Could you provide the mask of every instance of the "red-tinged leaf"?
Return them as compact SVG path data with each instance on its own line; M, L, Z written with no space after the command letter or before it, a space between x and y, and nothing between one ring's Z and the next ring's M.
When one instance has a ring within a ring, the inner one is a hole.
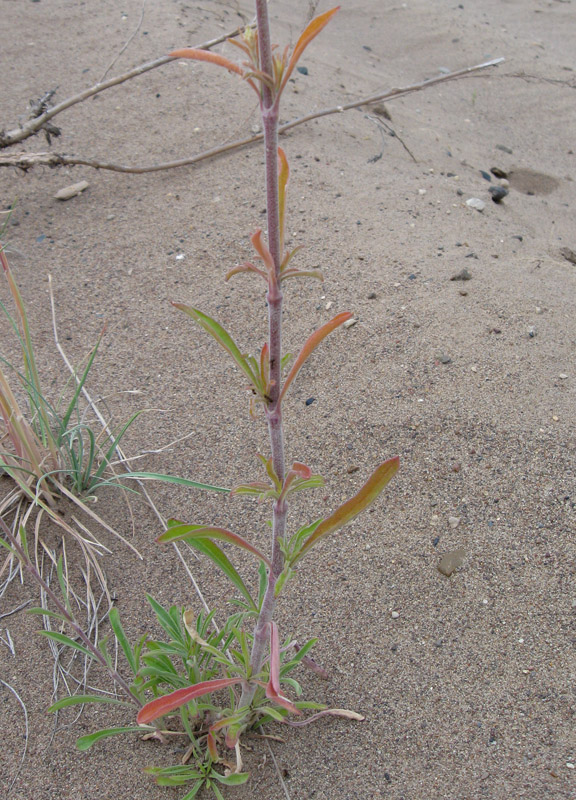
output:
M244 70L239 66L225 57L207 50L192 48L184 48L171 52L169 55L174 58L183 58L209 62L223 67L244 77Z
M207 748L211 758L214 762L219 762L219 757L215 739L211 731L209 731L207 737Z
M273 620L270 624L270 663L269 661L270 673L269 681L266 687L266 696L277 704L296 714L302 713L289 700L280 694L280 664L279 641L278 632L276 624Z
M201 682L192 686L179 689L169 694L155 699L146 704L139 712L137 716L137 723L140 725L146 725L158 718L179 708L194 699L200 697L241 682L242 678L229 678L227 679L218 679Z
M263 384L266 390L270 382L270 368L269 347L267 341L263 346L261 350L260 357L260 375Z
M312 19L300 36L293 51L287 68L282 81L280 92L283 90L290 76L302 54L308 45L322 30L328 23L332 17L336 14L340 7L338 6Z
M326 336L353 316L350 312L342 312L321 327L310 336L304 345L292 367L284 383L280 396L281 401L291 383L294 379L305 362L313 351Z
M159 543L170 543L179 540L192 540L197 539L222 540L248 551L265 563L270 567L271 565L269 559L256 548L248 542L242 537L226 529L217 527L189 524L178 524L170 527L155 540Z
M274 264L272 256L269 250L262 240L262 230L258 228L251 237L251 241L260 258L263 262L270 273L274 273Z
M255 273L259 275L267 281L268 277L264 270L259 269L255 265L250 262L246 262L230 269L227 273L225 277L225 281L227 281L233 276L240 273L251 272Z
M289 167L286 155L283 149L279 146L278 151L279 165L278 188L279 207L280 239L280 251L282 252L284 248L285 226L285 214L286 192L289 176Z
M307 479L311 477L312 473L310 468L305 464L301 462L294 462L292 465L291 470L295 472L298 476L303 479Z
M322 538L338 530L351 521L365 509L372 504L397 471L399 467L399 458L395 457L388 460L379 466L356 495L342 505L329 517L321 522L310 537L306 540L291 562L291 567L315 544Z

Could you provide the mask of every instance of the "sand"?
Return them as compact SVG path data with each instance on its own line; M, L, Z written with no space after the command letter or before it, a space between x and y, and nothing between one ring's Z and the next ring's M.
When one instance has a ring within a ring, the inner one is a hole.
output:
M358 323L326 340L301 372L285 409L288 459L306 462L326 479L327 488L295 502L290 520L296 526L334 508L358 489L379 462L399 454L402 468L373 509L317 549L281 599L277 617L282 636L319 637L314 656L329 673L329 681L300 671L305 697L364 713L364 723L325 720L302 730L271 727L286 743L252 740L244 755L253 779L228 794L235 798L447 800L576 798L575 674L575 424L576 266L565 256L575 249L575 3L552 0L349 2L306 53L282 106L283 120L503 56L503 65L385 103L385 111L352 110L299 126L282 140L291 164L289 228L293 244L305 244L297 266L322 268L325 282L294 281L286 290L286 348L296 352L308 334L339 311L351 310ZM106 322L107 330L88 385L116 424L145 407L124 443L130 455L148 453L137 465L228 486L260 478L256 451L267 452L264 426L250 420L244 382L212 341L169 304L189 301L226 325L244 349L256 352L265 336L265 305L261 283L244 275L224 283L226 270L251 255L249 236L263 221L263 150L255 145L191 167L132 176L85 167L0 171L3 208L17 201L6 236L11 263L29 310L41 374L55 396L67 375L54 348L47 279L52 274L60 339L73 362L83 359ZM57 86L57 102L97 82L117 56L109 75L231 30L253 14L249 3L98 2L2 0L0 128L10 129L26 119L28 101ZM89 708L80 718L45 714L51 701L53 661L36 619L21 611L0 619L0 635L13 637L15 655L0 641L0 674L26 704L29 728L24 762L24 713L12 693L2 685L1 783L11 800L160 800L185 794L156 786L142 768L179 759L179 748L130 738L108 739L84 754L75 749L75 738L105 725L132 723L131 713ZM249 134L258 121L253 95L223 70L186 63L171 63L74 107L53 120L62 130L49 146L41 135L11 150L56 152L131 165L167 162ZM102 491L97 510L144 554L142 562L112 536L100 535L113 553L102 559L129 634L157 633L144 594L200 611L201 604L174 552L153 542L162 528L144 501L134 501L135 531L120 493ZM266 547L266 513L252 502L179 488L151 487L163 515L226 525ZM273 41L294 42L310 11L309 2L272 2ZM221 619L226 613L227 586L206 561L189 562L203 593ZM14 582L1 602L1 615L38 596L34 586ZM463 562L449 577L437 570L444 553L462 548ZM510 193L497 205L488 190L500 184L493 167L508 175ZM58 190L85 179L89 188L65 203L53 198ZM14 342L3 324L1 354L16 358ZM466 205L472 197L484 201L483 212ZM237 559L250 581L252 561ZM236 49L224 44L218 50L236 59ZM188 435L161 454L149 453ZM467 268L470 280L451 280Z

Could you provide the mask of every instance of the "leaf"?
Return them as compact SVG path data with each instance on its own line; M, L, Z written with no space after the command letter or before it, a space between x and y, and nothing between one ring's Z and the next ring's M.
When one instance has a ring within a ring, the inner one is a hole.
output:
M244 72L241 67L225 57L215 53L205 50L193 48L185 48L173 51L168 56L175 58L183 58L209 62L223 67L244 77Z
M259 376L254 373L250 368L245 358L232 338L224 328L216 321L207 315L192 307L179 303L172 303L175 307L181 310L201 325L232 357L248 378L257 394L262 395L262 388L260 385Z
M120 700L114 697L106 695L76 695L72 696L69 696L58 701L48 708L48 712L51 713L58 711L63 708L75 705L90 703L103 703L114 704L133 707L133 704L125 701Z
M68 646L81 652L85 655L92 659L97 660L97 656L85 647L64 634L53 631L41 630L38 633L59 643Z
M230 493L229 489L222 487L201 483L180 477L156 473L146 472L129 472L119 474L115 476L116 480L130 479L139 480L152 480L206 490L224 493Z
M222 550L215 543L208 539L191 539L189 543L190 545L210 558L216 565L229 579L248 602L252 610L257 611L256 607L252 598L240 575ZM178 524L176 520L169 520L168 525L172 523Z
M84 751L88 749L99 740L107 737L125 733L142 733L142 728L131 726L129 727L124 727L103 729L88 735L78 738L76 744L79 750Z
M248 780L250 773L233 773L225 777L214 770L210 774L210 778L218 781L218 782L227 786L237 786L243 784Z
M166 532L159 536L156 541L159 543L169 543L178 540L184 540L191 544L197 539L222 540L248 551L271 567L269 559L256 548L239 535L223 528L208 526L181 523L176 525L171 525Z
M158 718L179 708L194 699L200 697L241 682L242 678L229 678L227 679L218 679L201 682L197 684L177 690L169 694L155 699L146 704L139 712L137 716L137 721L140 725L149 723Z
M279 93L283 90L290 76L302 54L308 45L321 31L341 7L337 6L313 19L307 26L300 36L293 51L287 68L283 78Z
M119 613L117 608L113 607L109 613L109 620L115 636L123 651L134 675L138 672L138 665L133 652L121 623Z
M301 549L297 551L291 560L292 566L315 544L322 538L338 530L356 517L366 508L371 505L397 471L399 467L399 457L394 457L380 465L356 495L342 505L329 517L321 522L313 533L304 543Z
M278 192L279 214L280 244L280 253L284 248L286 191L289 178L289 167L285 151L280 147L278 147L279 170L278 177Z
M350 312L342 312L335 317L330 321L326 323L313 333L304 344L285 381L280 395L279 402L281 401L291 383L294 379L303 365L314 350L326 336L353 316Z
M271 620L270 627L270 674L268 683L266 686L266 697L295 714L301 714L294 704L280 694L280 664L279 645L278 630L275 622Z

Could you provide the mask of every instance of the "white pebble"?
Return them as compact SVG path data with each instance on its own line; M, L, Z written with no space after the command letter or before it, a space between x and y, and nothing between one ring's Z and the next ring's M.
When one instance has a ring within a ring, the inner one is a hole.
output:
M450 527L455 528L459 525L461 518L452 516L451 515L448 519L448 520Z
M400 612L394 611L391 612L391 618L393 619L395 619L399 618L400 614L398 613Z
M357 319L353 318L352 318L343 323L343 327L345 328L349 328L357 323Z
M485 203L482 199L472 197L467 200L466 204L469 208L473 208L481 212L485 209Z

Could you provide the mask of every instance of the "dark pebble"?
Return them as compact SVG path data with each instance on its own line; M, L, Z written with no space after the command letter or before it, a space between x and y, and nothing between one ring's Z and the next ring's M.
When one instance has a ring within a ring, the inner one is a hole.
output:
M362 45L363 49L368 52L372 52L372 48L366 45Z
M513 235L512 238L514 238L521 242L523 241L523 236L521 235Z
M500 203L502 199L504 199L509 193L508 189L501 186L492 186L488 188L492 198L493 202Z
M512 154L513 150L510 148L506 146L497 143L496 148L497 149L508 154Z
M480 173L484 179L490 182L492 181L492 177L491 174L483 170L480 170Z
M309 74L308 69L307 67L303 66L299 66L298 65L297 70L300 74L305 75L305 76Z
M305 405L308 406L315 402L316 398L312 397L311 397L307 399L306 398Z
M40 234L36 239L37 242L43 242L46 237L46 235L44 234Z
M377 296L376 292L371 292L367 295L367 299L371 299L372 300L377 298Z
M572 263L576 265L576 252L571 249L567 247L561 247L560 250L560 254L567 260Z
M501 179L505 179L508 177L508 173L502 169L498 167L495 167L491 168L491 173L496 177Z
M410 280L416 280L417 278L416 274L413 273L408 276L409 281Z
M439 544L440 538L439 536L435 537L434 538L432 541L433 546L435 547Z

